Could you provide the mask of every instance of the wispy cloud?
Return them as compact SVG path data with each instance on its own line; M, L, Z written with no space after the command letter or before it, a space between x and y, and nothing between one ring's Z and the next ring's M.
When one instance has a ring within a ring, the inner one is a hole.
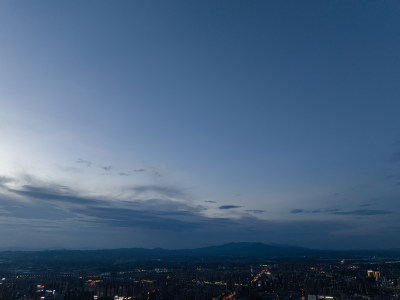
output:
M91 204L98 203L99 200L76 196L68 193L69 188L58 185L54 185L45 187L40 187L28 185L24 185L21 189L13 189L9 188L8 191L15 194L40 201L54 202L55 203L60 202L65 204L70 203L85 205Z
M377 199L372 199L364 203L360 204L360 207L368 207L372 206L377 205L378 201Z
M326 209L322 212L333 213L334 213L342 211L342 209L340 208L333 208L329 209Z
M394 211L380 210L361 209L360 210L344 211L331 212L331 214L340 215L349 215L364 216L383 215L392 214L393 212Z
M187 195L183 189L171 186L151 185L143 185L139 186L136 186L131 189L138 195L147 194L156 194L168 197L175 198L185 198L188 196Z
M110 171L114 168L110 165L106 166L102 166L101 168L106 171Z
M5 176L0 176L0 186L4 186L6 184L14 181L13 179Z
M88 210L84 209L74 209L75 212L88 216L95 217L89 221L91 222L100 223L116 227L125 227L151 229L162 231L183 231L201 227L206 219L202 218L198 215L190 211L176 211L178 212L169 211L155 210L150 204L148 207L146 202L136 207L129 208L107 207L92 207ZM172 203L169 204L173 207Z
M254 209L252 210L244 210L247 212L258 214L264 213L266 211L264 210Z
M387 175L386 178L391 179L400 179L400 174L389 174L391 175Z
M223 205L218 207L220 208L218 209L222 210L226 210L238 208L242 207L243 206L233 205Z
M308 212L303 209L294 209L289 212L292 214L296 214Z
M339 208L333 208L335 209L316 210L294 209L289 212L292 214L300 214L319 213L323 213L333 215L344 215L363 216L384 215L393 213L393 211L383 210L360 209L356 210L343 210ZM375 204L373 203L368 203L360 205L361 207L365 207Z
M90 167L92 164L92 162L87 160L85 160L81 158L77 159L76 163L80 164L84 164L88 167Z

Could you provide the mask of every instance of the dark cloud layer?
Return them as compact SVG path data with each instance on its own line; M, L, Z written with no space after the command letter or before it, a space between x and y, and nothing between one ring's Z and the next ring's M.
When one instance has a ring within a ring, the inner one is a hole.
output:
M180 217L187 217L194 218L196 215L189 211L186 212L182 211L175 214L175 218L167 217L173 213L165 214L159 211L153 211L144 207L136 209L124 208L118 208L100 207L94 206L88 210L84 208L82 209L75 209L72 211L89 216L94 217L90 222L101 223L116 227L123 227L147 229L162 231L173 231L192 230L200 226L202 222L196 222L197 220L192 221L179 218Z
M143 185L129 188L133 193L130 199L119 200L110 196L100 198L83 196L69 187L50 183L40 183L30 177L30 184L12 188L8 187L9 183L19 181L12 178L0 177L0 228L13 228L15 234L20 235L30 227L31 236L42 237L46 241L58 239L62 244L67 238L77 245L86 245L90 238L85 235L100 236L108 233L108 241L101 247L108 246L114 240L121 246L133 246L132 241L142 241L146 245L180 247L186 247L192 245L200 245L198 241L206 239L210 243L217 243L245 240L297 244L308 246L328 245L341 239L346 239L347 232L352 232L353 226L342 219L341 223L330 221L283 221L277 222L259 219L248 213L261 214L265 210L244 210L240 217L240 205L223 205L218 208L222 210L237 209L238 214L235 219L207 216L205 208L186 200L187 194L185 190L176 186ZM348 210L333 209L319 212L332 215L353 216L368 216L389 214L392 212L381 210ZM307 213L317 213L317 210L311 211L297 208L290 212L294 214Z

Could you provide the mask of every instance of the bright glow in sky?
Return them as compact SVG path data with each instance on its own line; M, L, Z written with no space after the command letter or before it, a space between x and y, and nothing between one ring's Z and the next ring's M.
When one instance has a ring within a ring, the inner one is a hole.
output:
M78 248L153 247L179 248L211 245L234 241L255 241L296 245L317 248L380 248L399 247L400 143L400 58L400 4L396 1L333 2L317 1L178 1L69 2L28 1L4 1L0 3L0 231L3 247L51 248L55 247Z

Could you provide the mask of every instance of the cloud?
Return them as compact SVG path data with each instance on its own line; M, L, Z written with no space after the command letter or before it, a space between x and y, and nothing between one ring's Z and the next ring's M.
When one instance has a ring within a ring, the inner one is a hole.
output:
M294 209L289 212L292 214L303 214L301 213L307 214L311 213L315 214L323 212L319 209L310 210L300 209Z
M330 220L306 220L298 221L284 220L276 221L264 220L247 213L262 214L263 210L245 210L248 212L231 219L208 216L205 208L184 199L188 197L184 189L177 186L148 185L129 187L123 190L124 199L120 200L117 196L103 195L101 197L83 196L72 187L47 182L40 182L31 176L29 184L21 186L7 186L11 182L22 182L21 178L0 179L4 184L0 188L0 232L3 238L12 231L13 239L18 237L23 245L32 245L32 241L40 245L50 246L57 242L54 246L81 247L89 246L98 247L134 247L139 245L149 247L180 247L201 246L201 240L207 240L209 244L218 244L234 241L258 241L326 247L337 247L343 241L343 247L350 245L358 245L356 241L369 245L374 236L368 232L369 228L357 227L363 222L359 217L356 223L351 216L361 215L389 214L389 211L365 210L342 211L338 209L320 212L348 216L339 222ZM238 205L221 205L219 209L226 210L242 207ZM294 213L312 213L313 211L298 208ZM100 234L108 238L96 239ZM25 234L29 228L29 235Z
M243 206L231 205L223 205L218 207L220 208L218 209L222 210L226 210L238 208L242 207Z
M400 174L390 174L392 175L387 175L386 178L395 181L394 184L394 185L399 186L400 184Z
M208 200L207 200L203 202L210 203L214 203L212 204L218 203L216 201Z
M359 209L361 210L344 211L340 211L330 212L331 214L338 215L349 215L364 216L383 215L391 214L393 213L392 211L382 210L377 210L363 209Z
M139 186L136 186L132 188L135 193L139 195L148 194L156 194L172 198L186 198L187 196L183 189L175 187L170 186L148 185L143 185Z
M121 176L130 176L130 174L129 173L121 172L118 174Z
M244 210L247 212L258 214L264 213L266 211L264 210L259 210L256 209L252 210Z
M7 191L11 198L2 197L0 203L6 201L12 204L14 195L30 201L21 204L21 206L10 206L8 211L0 210L0 214L5 213L11 213L15 218L10 220L15 223L21 222L25 223L29 220L55 220L72 219L76 221L97 224L101 224L114 227L135 228L158 230L167 230L180 231L205 226L208 222L208 218L201 215L202 207L179 201L168 200L168 199L185 195L182 190L176 187L169 187L152 185L148 186L136 186L132 188L135 192L128 201L121 201L117 199L85 197L79 195L71 189L65 186L50 183L43 185L24 185L18 188L2 187L3 192ZM148 192L157 194L160 198L149 198ZM12 180L2 180L8 183Z
M8 189L9 192L32 199L32 198L40 201L68 203L81 204L79 205L85 204L85 205L97 203L99 202L99 200L82 197L77 196L68 194L69 188L62 186L58 185L54 185L46 187L40 187L28 185L24 185L21 189Z
M93 163L87 160L84 160L80 158L76 161L76 163L83 164L87 165L87 167L90 167L92 164Z
M146 170L142 168L138 168L140 169L135 169L134 172L145 172Z
M6 176L0 176L0 186L3 186L1 187L5 186L5 184L15 181L11 178Z
M106 171L110 171L114 168L110 165L108 166L102 166L101 168Z
M326 209L325 212L330 213L334 213L342 211L342 209L338 208L335 208L331 209Z
M360 204L360 207L367 207L372 206L377 204L378 200L376 199L372 199L367 202Z
M335 209L315 210L309 211L311 210L299 209L294 209L289 212L292 214L300 214L305 213L303 214L314 213L324 213L334 215L364 216L383 215L390 214L394 213L392 211L382 210L376 210L364 209L345 211L339 208L335 208ZM369 203L359 205L362 207L366 207L372 205L373 205L376 200L371 200L371 202Z
M202 218L190 211L177 211L179 212L168 211L152 210L146 204L135 209L133 208L101 207L92 207L88 210L84 209L74 209L75 212L89 216L94 217L94 219L90 219L89 222L100 223L116 227L126 227L148 229L163 231L181 231L192 230L200 227L203 225Z

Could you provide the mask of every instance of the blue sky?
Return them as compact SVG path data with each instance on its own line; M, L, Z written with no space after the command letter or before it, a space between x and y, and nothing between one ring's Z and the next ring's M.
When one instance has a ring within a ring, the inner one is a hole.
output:
M0 230L3 247L51 248L58 247L75 248L156 247L176 248L205 246L234 241L255 241L297 245L315 248L383 248L400 247L398 218L400 211L400 58L400 5L398 1L87 1L52 2L48 1L2 1L0 5Z

